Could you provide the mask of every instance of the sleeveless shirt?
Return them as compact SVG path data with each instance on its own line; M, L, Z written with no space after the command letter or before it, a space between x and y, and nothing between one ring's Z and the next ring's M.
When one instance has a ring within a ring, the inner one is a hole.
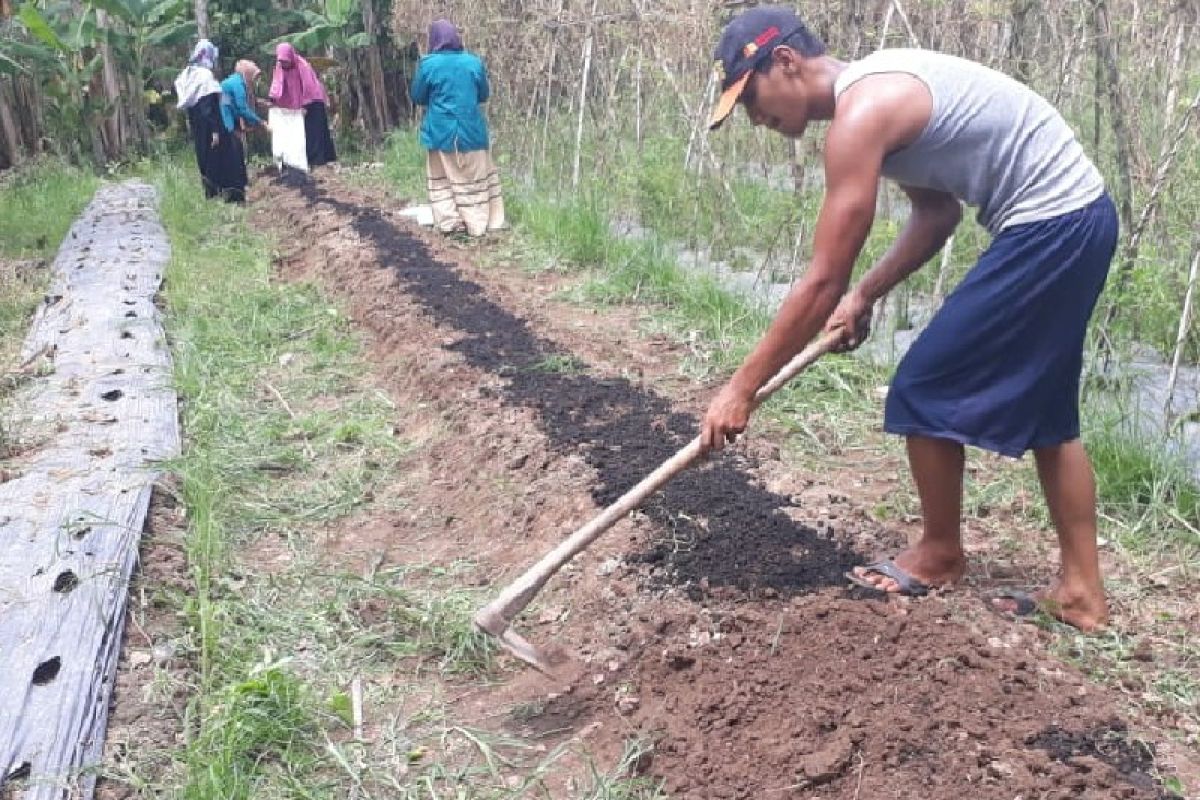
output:
M994 235L1009 226L1052 218L1084 207L1104 193L1103 177L1085 153L1069 125L1050 103L1020 82L977 63L941 53L916 49L880 50L847 66L835 81L835 98L839 98L850 86L866 76L884 73L908 73L923 82L932 96L932 112L926 128L912 144L888 155L883 162L883 175L902 184L946 192L978 209L977 220Z

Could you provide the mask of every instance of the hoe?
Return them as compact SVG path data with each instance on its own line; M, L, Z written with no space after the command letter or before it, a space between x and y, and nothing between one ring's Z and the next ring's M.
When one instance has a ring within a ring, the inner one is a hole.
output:
M698 436L657 468L649 475L550 551L502 591L496 599L478 611L474 618L474 624L480 631L493 637L508 651L546 674L552 674L552 666L548 659L526 639L510 628L511 621L524 610L553 575L573 558L589 546L614 524L677 475L701 458L701 444ZM759 405L780 388L833 348L840 338L836 331L817 339L789 362L755 394L754 407Z

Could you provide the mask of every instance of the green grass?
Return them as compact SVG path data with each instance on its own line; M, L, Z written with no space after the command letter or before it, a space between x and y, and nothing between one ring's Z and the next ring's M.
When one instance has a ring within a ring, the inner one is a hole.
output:
M421 146L417 131L409 129L398 129L390 133L385 143L383 153L383 176L391 190L400 196L418 203L426 203L426 152Z
M94 174L57 160L48 158L23 167L11 175L4 175L0 181L0 258L51 258L71 224L91 198L99 181Z
M185 754L185 797L256 797L303 787L321 767L324 758L311 699L326 687L300 663L264 661L264 650L287 642L274 639L279 613L255 603L256 565L240 563L240 551L267 536L292 534L308 525L347 515L367 502L404 447L393 435L391 404L361 384L361 355L344 316L308 286L273 283L270 265L272 241L250 229L242 209L203 201L189 169L169 162L159 172L162 217L172 241L173 257L166 274L167 327L173 346L187 449L176 465L189 518L187 553L196 590L184 607L195 644L198 692L191 701L190 716L195 722ZM301 624L294 635L313 633Z
M18 349L33 311L43 295L50 271L27 262L40 260L49 263L71 224L89 201L98 183L94 175L51 158L30 165L0 179L0 365L7 366ZM16 260L26 261L21 266L9 262Z
M292 793L303 794L309 777L306 769L314 757L310 744L315 730L311 700L305 696L305 686L287 671L275 666L268 666L254 672L242 681L225 687L206 720L193 747L198 755L190 760L188 780L182 795L189 800L210 800L214 798L252 798L259 789L264 764L277 765L279 781Z
M653 751L652 743L640 738L633 738L625 742L621 759L614 768L606 772L599 770L594 763L590 764L590 785L586 786L579 796L588 800L666 800L667 796L663 790L661 781L645 777L636 777Z
M30 323L32 315L45 292L49 277L48 269L27 262L11 262L0 258L0 413L6 398L19 381L15 373L11 376L8 372L17 366L18 354Z
M596 193L577 196L559 202L538 192L519 190L510 191L506 198L506 213L542 251L550 266L567 268L600 266L608 260L610 248L615 245L615 239L609 234L607 212Z
M466 726L456 718L448 696L494 681L497 665L493 643L475 630L470 617L483 600L468 563L382 565L383 553L366 569L349 568L322 537L330 522L374 509L413 515L405 496L404 463L412 447L393 433L405 413L368 384L369 366L344 314L314 287L272 280L273 239L249 226L245 210L202 200L189 165L169 162L146 167L162 193L161 212L174 249L165 280L166 323L173 350L186 449L175 465L187 518L186 551L192 590L150 592L185 621L179 646L194 668L185 685L184 745L167 753L133 753L116 778L143 797L230 798L448 797L505 800L534 796L566 750L547 754L529 743ZM596 798L650 798L641 779L595 769L589 783ZM370 735L355 739L351 695L353 685L363 688ZM574 369L574 364L554 360L536 368ZM409 535L422 535L422 516L415 514ZM355 530L356 523L346 520L337 530ZM155 690L170 697L168 684Z
M45 159L0 176L0 458L10 450L16 437L8 420L6 409L9 396L23 378L13 370L33 313L44 295L50 279L49 264L71 224L90 200L98 181L94 175L54 159Z
M1182 462L1158 441L1133 429L1128 418L1111 409L1101 407L1086 417L1084 436L1096 475L1100 512L1118 524L1113 527L1124 547L1137 555L1152 553L1193 558L1200 553L1200 490Z

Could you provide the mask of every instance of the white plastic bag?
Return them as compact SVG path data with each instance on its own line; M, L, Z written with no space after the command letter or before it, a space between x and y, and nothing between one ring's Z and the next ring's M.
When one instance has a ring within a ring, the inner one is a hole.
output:
M273 158L275 162L307 172L309 168L306 153L306 143L303 114L301 110L271 107L268 114L268 121L271 131Z

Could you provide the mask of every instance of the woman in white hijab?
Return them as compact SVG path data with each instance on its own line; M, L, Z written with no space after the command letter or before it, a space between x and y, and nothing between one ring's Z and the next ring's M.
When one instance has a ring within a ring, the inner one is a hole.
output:
M218 54L217 48L207 39L202 39L195 46L188 64L179 74L175 81L178 108L187 112L196 158L206 197L222 196L228 199L238 199L240 186L238 175L239 159L232 134L224 128L220 106L222 90L214 75Z

